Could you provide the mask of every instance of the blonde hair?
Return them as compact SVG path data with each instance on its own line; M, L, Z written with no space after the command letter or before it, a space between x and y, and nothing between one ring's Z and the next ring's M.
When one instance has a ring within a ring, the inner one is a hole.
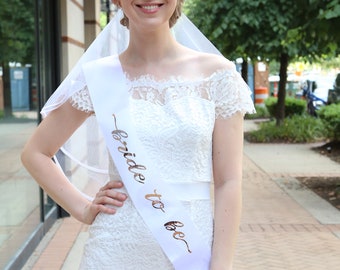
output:
M182 12L182 6L184 2L184 0L177 0L177 4L174 12L170 18L169 20L169 24L170 28L174 26L176 23L179 17L181 16ZM124 16L121 20L120 23L124 26L128 28L129 26L129 21L128 17L127 17L124 12ZM118 1L114 1L115 4L119 6L119 2Z

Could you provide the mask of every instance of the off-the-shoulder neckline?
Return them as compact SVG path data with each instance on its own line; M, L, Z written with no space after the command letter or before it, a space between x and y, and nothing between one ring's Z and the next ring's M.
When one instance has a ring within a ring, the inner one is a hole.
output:
M217 81L229 76L235 76L237 73L236 69L232 69L228 68L229 69L219 69L213 72L212 74L208 75L204 75L202 74L192 78L186 78L181 75L170 75L166 78L162 79L155 78L153 75L149 74L143 74L139 76L133 77L132 77L128 74L125 71L124 73L126 80L127 81L132 84L143 82L146 83L151 83L156 85L161 84L167 84L172 83L177 84L181 83L188 84L199 84L212 81Z
M142 81L145 82L149 82L155 84L163 84L176 83L174 84L181 83L190 84L192 83L197 84L205 82L214 81L229 76L234 76L238 74L235 64L224 68L219 68L214 71L210 74L201 74L188 78L181 75L170 75L164 78L160 79L155 77L151 74L142 74L138 76L132 76L125 71L121 62L119 55L112 55L108 57L113 57L115 61L119 64L122 71L125 77L125 80L131 83L137 83Z

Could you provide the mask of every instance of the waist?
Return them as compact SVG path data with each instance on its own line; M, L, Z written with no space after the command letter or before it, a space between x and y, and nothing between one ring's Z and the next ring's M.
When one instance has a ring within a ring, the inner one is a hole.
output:
M211 183L209 182L192 182L184 183L186 182L182 182L180 183L169 183L169 185L172 189L176 195L177 198L182 201L201 200L210 200L211 188Z

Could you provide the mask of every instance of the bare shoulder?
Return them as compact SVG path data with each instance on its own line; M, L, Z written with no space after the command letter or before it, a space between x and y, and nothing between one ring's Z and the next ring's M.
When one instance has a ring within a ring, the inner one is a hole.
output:
M196 70L198 70L199 69L202 74L206 74L208 75L214 73L215 71L222 70L231 70L235 69L235 64L231 61L221 55L200 52L189 49L188 50L186 54L187 60L188 61L189 61L191 65L194 65Z

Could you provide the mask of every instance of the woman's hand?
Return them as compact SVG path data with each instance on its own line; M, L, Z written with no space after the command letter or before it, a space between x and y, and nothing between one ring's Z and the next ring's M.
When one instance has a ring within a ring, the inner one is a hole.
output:
M92 224L95 218L100 212L108 214L115 214L117 210L116 211L116 207L122 207L124 202L127 198L127 195L116 190L123 187L123 183L120 181L110 181L102 187L96 195L93 201L88 204L85 208L83 222L87 224Z

